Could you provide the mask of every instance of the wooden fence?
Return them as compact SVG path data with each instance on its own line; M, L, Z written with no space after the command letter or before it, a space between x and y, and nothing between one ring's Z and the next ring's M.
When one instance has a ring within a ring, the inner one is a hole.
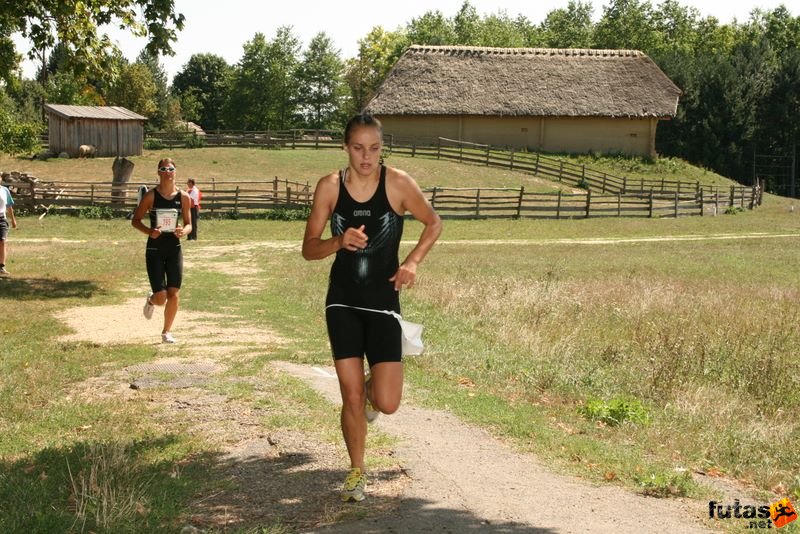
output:
M672 217L721 214L732 208L752 209L753 197L746 195L736 195L736 191L708 192L699 195L694 193L669 193L625 194L595 193L590 190L584 193L546 192L528 192L523 188L431 188L423 191L439 214L448 218L545 218L560 219L602 217Z
M728 186L702 185L698 182L660 179L629 178L595 170L585 165L580 165L532 152L524 152L443 138L438 138L435 145L429 144L418 146L411 139L409 144L395 144L395 140L390 137L387 141L387 150L391 153L407 155L413 157L421 156L495 167L542 176L557 182L595 192L629 195L670 194L677 194L681 197L686 194L694 194L699 197L712 197ZM754 198L754 202L744 202L750 207L760 204L763 187L755 186L731 186L730 196Z
M386 153L451 160L461 163L491 166L541 176L560 183L586 190L578 193L533 193L521 188L431 188L424 191L438 212L444 217L461 218L506 218L647 217L674 217L692 215L715 215L731 208L752 209L762 203L763 183L751 187L705 185L689 181L621 177L541 154L441 138L420 142L387 136ZM269 181L205 181L203 206L211 212L233 212L309 206L312 196L309 184L276 179ZM46 190L23 193L22 198L30 198L25 205L34 209L104 205L122 208L133 208L137 184L115 189L109 184L71 182L51 185ZM341 148L341 132L325 131L286 130L282 131L217 131L202 135L204 146L308 148ZM201 138L194 132L148 134L168 146L186 146L188 140Z
M328 148L341 149L342 143L341 132L329 131L283 130L279 131L225 130L218 130L199 134L195 131L163 132L154 132L147 135L147 139L155 140L162 146L166 148L195 147L232 147L255 148L321 149Z
M16 206L36 212L67 209L71 210L94 206L104 207L120 211L130 211L136 207L138 189L141 183L131 183L119 186L108 183L86 182L44 182L35 184L18 182L5 184L10 187L15 200ZM258 181L242 181L209 179L204 182L202 206L204 213L237 213L255 210L269 210L281 208L302 208L310 205L313 193L308 182L302 183L276 178L272 180ZM157 184L143 184L151 187Z
M435 187L422 190L439 214L446 218L548 218L559 219L601 217L672 217L720 214L732 208L750 209L754 207L755 197L747 194L748 190L721 188L715 191L632 194L583 192L576 193L558 192L533 192L520 188L449 188ZM255 212L284 208L296 209L309 207L314 193L309 184L276 178L265 181L240 181L209 179L203 189L203 209L205 213L220 214ZM136 191L140 183L117 186L107 183L75 182L49 182L44 187L26 183L9 184L19 206L36 212L101 206L120 211L130 211L136 207Z

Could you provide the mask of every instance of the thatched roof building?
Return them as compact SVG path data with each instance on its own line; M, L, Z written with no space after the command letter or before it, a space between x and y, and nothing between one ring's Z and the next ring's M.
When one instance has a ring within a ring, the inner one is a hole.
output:
M467 47L459 46L423 46L413 45L401 56L366 108L383 121L386 133L402 137L429 136L455 137L460 140L549 151L582 152L588 151L653 154L657 121L674 117L681 92L648 56L637 50L613 50Z
M79 156L80 145L92 145L96 147L95 156L107 157L141 155L143 151L144 135L144 124L147 118L125 108L117 106L86 106L46 104L45 109L48 116L49 150L54 153L66 152L73 157Z

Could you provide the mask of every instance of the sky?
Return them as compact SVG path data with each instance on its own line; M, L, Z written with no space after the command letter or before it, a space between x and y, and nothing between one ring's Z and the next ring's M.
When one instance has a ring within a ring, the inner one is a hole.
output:
M244 44L260 31L269 40L275 37L277 29L282 26L291 26L294 34L299 38L304 49L317 33L326 32L344 59L356 56L359 41L378 25L390 32L404 27L407 23L431 10L439 10L446 17L455 17L465 0L395 0L388 2L372 2L345 0L297 0L297 5L293 2L256 2L249 0L175 0L176 11L185 15L185 25L173 47L176 55L163 57L161 61L169 79L182 69L194 53L212 53L222 57L232 66L241 59ZM682 4L696 8L702 16L714 16L723 23L747 21L753 8L772 9L782 4L795 16L800 16L800 0L678 0ZM468 0L481 17L503 11L512 18L523 15L534 24L540 23L551 10L567 7L568 0ZM125 57L132 61L138 56L146 41L132 36L128 33L114 29L109 35L120 47ZM595 21L601 16L607 0L583 0L593 5ZM24 76L31 78L35 76L36 65L26 60L23 65ZM22 52L28 51L25 41L17 37L17 48ZM660 5L660 0L650 0L654 6Z

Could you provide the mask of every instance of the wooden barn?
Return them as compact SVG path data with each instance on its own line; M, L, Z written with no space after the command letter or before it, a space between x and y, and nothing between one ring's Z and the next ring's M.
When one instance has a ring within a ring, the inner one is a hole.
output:
M72 157L78 157L80 145L92 145L96 147L96 157L123 157L143 154L144 132L144 123L148 119L123 107L113 106L85 106L46 104L45 109L48 115L49 131L49 151L56 154L66 152Z
M430 140L443 137L464 141L538 151L564 153L609 153L654 156L656 129L659 121L674 118L681 91L648 56L637 50L502 48L413 45L400 57L366 108L383 122L385 133L401 140Z

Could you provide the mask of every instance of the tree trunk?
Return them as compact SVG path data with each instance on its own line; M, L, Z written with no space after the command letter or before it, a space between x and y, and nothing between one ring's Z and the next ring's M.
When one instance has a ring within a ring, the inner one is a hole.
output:
M132 175L135 164L126 158L121 158L116 156L112 165L113 178L111 191L112 195L112 204L124 204L127 196L127 185Z

